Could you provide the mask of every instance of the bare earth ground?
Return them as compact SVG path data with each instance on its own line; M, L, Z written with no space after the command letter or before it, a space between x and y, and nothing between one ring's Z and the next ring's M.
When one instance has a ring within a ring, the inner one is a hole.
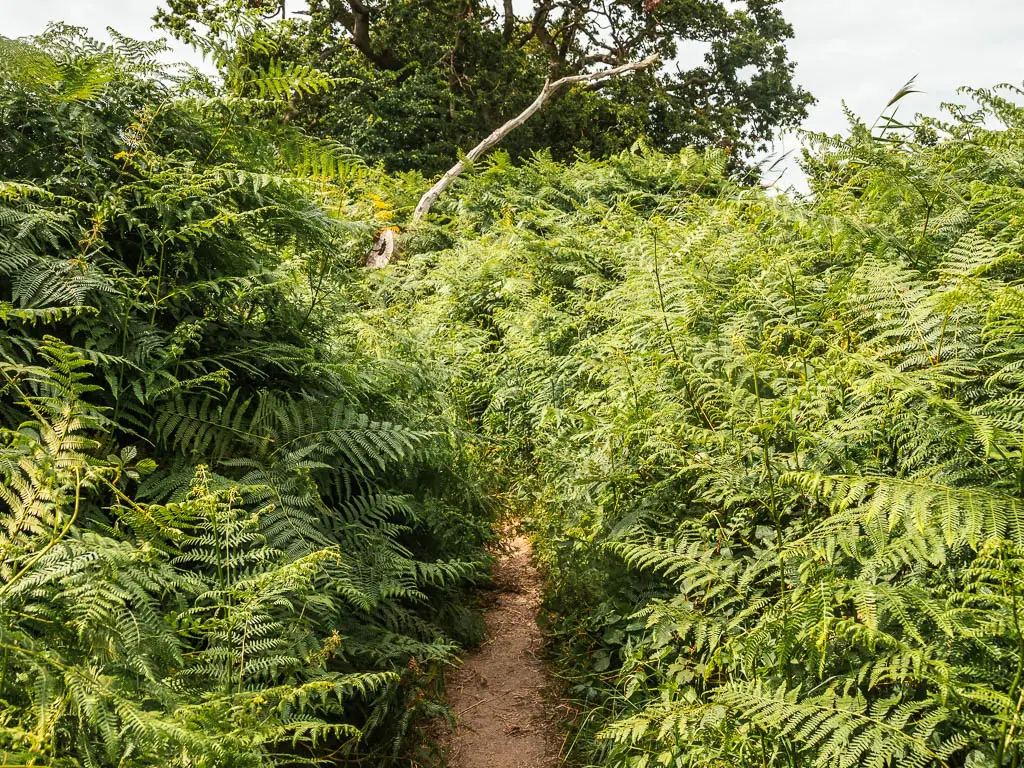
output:
M508 549L495 568L494 579L498 594L497 601L485 616L487 639L481 648L468 655L463 665L449 672L447 686L451 710L456 715L457 725L450 744L448 768L555 768L561 740L543 695L548 684L540 657L542 638L535 619L541 602L541 580L530 561L531 551L529 541L521 535L507 540Z

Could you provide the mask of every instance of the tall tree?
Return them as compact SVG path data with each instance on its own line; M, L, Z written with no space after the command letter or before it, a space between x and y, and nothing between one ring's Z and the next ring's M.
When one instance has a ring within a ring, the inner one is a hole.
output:
M629 78L579 86L558 95L558 106L543 113L505 144L514 155L545 146L559 159L581 150L602 157L642 140L669 151L688 145L719 145L740 159L765 146L779 130L798 125L813 97L793 82L793 66L784 44L793 35L779 8L780 0L502 0L501 6L481 0L310 0L303 9L275 27L281 53L335 74L340 84L333 93L297 104L295 119L319 133L346 141L368 158L383 161L389 168L440 171L450 166L459 148L471 146L528 105L547 79L590 72L659 54L662 68ZM167 0L168 7L156 15L159 25L188 40L202 24L222 24L244 6L268 5L271 0Z

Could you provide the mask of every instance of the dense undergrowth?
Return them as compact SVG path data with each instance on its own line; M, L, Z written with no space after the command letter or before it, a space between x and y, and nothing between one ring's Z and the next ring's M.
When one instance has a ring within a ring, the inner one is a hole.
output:
M96 45L71 28L54 27L34 45L0 39L0 631L0 761L5 765L104 766L291 766L308 762L383 765L405 755L410 724L435 711L438 667L480 631L462 593L484 571L489 516L465 444L446 419L434 372L411 355L386 360L367 348L348 319L356 316L358 262L377 226L363 166L330 145L305 141L278 118L289 99L323 86L323 75L299 68L233 72L222 89L195 73L163 71L153 62L159 47L120 39L115 46Z
M808 163L815 198L801 201L745 187L723 176L725 157L687 152L672 156L640 151L609 160L560 166L541 157L519 168L497 158L459 188L433 232L416 235L414 253L398 273L409 304L398 307L455 373L452 392L495 446L489 457L508 479L511 500L529 511L550 585L547 625L568 691L579 707L567 745L579 764L607 766L1019 766L1022 760L1024 693L1024 300L1021 249L1024 208L1024 112L995 92L977 92L979 111L875 135L858 123L844 141L820 137Z
M808 162L814 199L779 196L728 177L724 155L638 150L601 162L511 164L500 154L461 181L405 243L404 260L376 273L357 268L377 228L403 218L422 180L388 178L328 143L306 140L288 128L287 103L325 85L314 70L229 71L225 87L155 69L150 48L126 41L107 49L57 27L34 48L0 40L0 175L0 753L9 764L225 766L409 762L409 725L432 712L438 667L478 632L463 593L485 568L489 497L527 514L550 585L545 621L576 714L567 743L571 761L592 766L1021 766L1024 741L1024 279L1024 113L997 92L974 92L980 110L875 133L856 123L845 140L821 138Z

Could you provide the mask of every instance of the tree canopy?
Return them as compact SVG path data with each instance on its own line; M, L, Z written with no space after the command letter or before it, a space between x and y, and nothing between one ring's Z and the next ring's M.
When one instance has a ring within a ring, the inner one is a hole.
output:
M813 98L792 81L794 66L784 46L793 33L775 0L751 0L742 4L725 0L535 0L531 3L504 0L500 7L481 0L415 0L409 1L311 0L307 8L274 25L278 56L320 68L339 79L331 92L295 103L293 119L318 134L340 139L369 160L382 161L389 169L434 172L448 167L459 153L530 103L547 78L592 71L659 54L664 64L656 71L568 91L506 144L513 157L544 147L557 159L568 159L577 151L603 158L641 141L670 152L688 145L721 147L739 159L765 147L780 130L797 126ZM170 0L156 17L158 24L184 40L193 40L202 25L227 25L245 8L269 4L264 0ZM260 59L265 53L240 46L239 56Z

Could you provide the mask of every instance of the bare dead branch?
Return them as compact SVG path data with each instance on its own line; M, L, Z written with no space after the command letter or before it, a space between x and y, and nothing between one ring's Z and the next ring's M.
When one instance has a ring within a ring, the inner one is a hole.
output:
M423 219L439 196L463 171L467 164L471 164L499 143L511 132L522 125L546 103L558 90L567 85L582 83L594 83L637 70L648 68L660 60L656 54L645 59L593 73L574 75L563 77L553 82L547 82L533 102L522 112L498 128L472 149L450 169L423 195L414 212L412 219L413 223Z
M373 247L367 255L365 265L367 268L378 269L387 265L394 256L397 248L396 231L394 227L387 227L379 233Z
M440 195L464 170L466 166L474 162L499 143L510 133L523 124L534 114L563 86L580 83L595 84L626 73L647 68L659 61L659 55L653 55L643 60L625 64L598 72L566 76L552 82L547 81L535 100L522 112L499 127L472 149L440 178L421 198L413 213L411 226L424 219ZM386 266L396 255L398 248L394 229L388 228L381 232L366 261L366 267L379 268Z

